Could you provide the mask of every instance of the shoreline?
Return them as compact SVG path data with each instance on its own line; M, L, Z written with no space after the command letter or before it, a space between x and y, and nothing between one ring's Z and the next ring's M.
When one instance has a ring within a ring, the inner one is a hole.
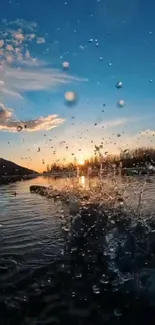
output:
M40 175L36 174L38 175L33 175L29 174L31 175L14 175L0 176L0 185L6 185L20 181L24 180L28 180L36 178Z

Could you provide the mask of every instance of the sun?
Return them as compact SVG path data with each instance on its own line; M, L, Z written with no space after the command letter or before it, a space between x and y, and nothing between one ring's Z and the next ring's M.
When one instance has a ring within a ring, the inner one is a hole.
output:
M82 159L81 158L78 162L79 165L84 165L85 161Z

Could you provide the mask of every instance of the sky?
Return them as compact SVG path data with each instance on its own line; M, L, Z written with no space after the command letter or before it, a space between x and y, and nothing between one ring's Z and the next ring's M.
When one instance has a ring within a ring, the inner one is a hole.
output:
M95 145L103 145L102 154L106 152L116 154L121 150L143 146L155 146L155 22L154 18L155 4L153 0L121 0L13 0L1 0L0 5L0 152L0 157L13 161L21 165L40 171L45 170L47 163L72 161L76 158L79 162L91 156L94 152ZM118 82L121 86L117 87Z

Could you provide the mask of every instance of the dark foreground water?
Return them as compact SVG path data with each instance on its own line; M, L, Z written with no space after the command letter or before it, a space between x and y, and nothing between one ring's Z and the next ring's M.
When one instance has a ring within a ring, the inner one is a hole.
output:
M155 184L154 179L148 180L140 179L135 181L124 189L125 181L118 180L117 185L123 192L124 198L119 207L115 208L104 206L85 204L81 209L77 217L71 218L65 206L59 201L55 201L29 193L29 186L35 183L41 184L50 182L45 179L39 178L37 180L21 182L0 187L0 324L74 324L147 324L154 324L155 320L155 233L154 204ZM58 187L69 186L68 181L65 180L49 181ZM81 186L87 186L83 177L80 181ZM67 224L63 224L66 218ZM71 186L75 185L73 180Z

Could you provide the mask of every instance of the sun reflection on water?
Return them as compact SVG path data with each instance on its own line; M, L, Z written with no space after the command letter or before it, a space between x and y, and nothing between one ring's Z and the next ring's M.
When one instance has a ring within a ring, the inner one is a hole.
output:
M85 176L81 176L79 179L79 185L83 187L84 189L86 186L86 180Z

